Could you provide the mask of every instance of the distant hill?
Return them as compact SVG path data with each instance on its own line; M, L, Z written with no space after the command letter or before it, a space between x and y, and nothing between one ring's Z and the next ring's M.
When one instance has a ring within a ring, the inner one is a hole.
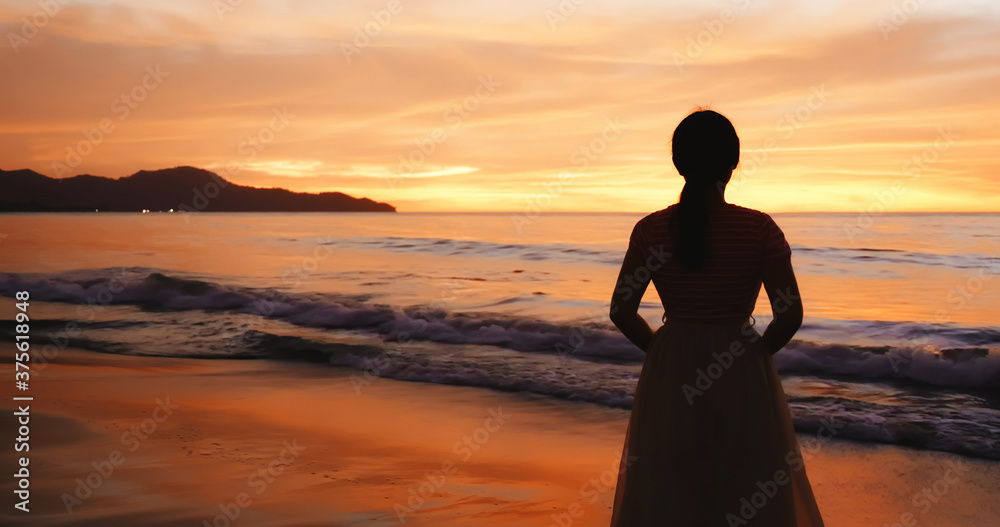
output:
M120 212L158 211L255 212L395 212L394 206L364 198L355 198L341 192L301 193L279 188L258 188L238 185L225 180L213 172L188 166L151 171L143 171L118 179L84 175L63 179L54 179L27 169L10 171L0 170L0 212L79 212L83 211Z

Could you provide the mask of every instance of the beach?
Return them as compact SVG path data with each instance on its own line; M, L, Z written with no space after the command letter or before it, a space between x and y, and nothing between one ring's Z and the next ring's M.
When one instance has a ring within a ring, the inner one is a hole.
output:
M0 527L609 527L706 527L1000 527L1000 186L995 153L1000 142L1000 1L656 2L406 2L82 1L0 2L3 139L0 143L0 371Z
M479 388L414 383L375 377L356 370L321 368L299 363L257 360L235 361L110 355L67 348L33 377L31 406L30 513L5 508L0 516L3 525L177 525L333 526L443 525L600 526L608 523L627 410ZM1000 483L1000 463L944 453L844 441L818 434L799 434L809 476L827 526L884 525L986 526L1000 522L1000 505L993 496ZM13 449L4 450L3 467L14 467ZM9 497L14 482L8 476L1 485ZM10 400L3 401L4 412L15 411Z
M0 233L7 232L0 259L0 336L15 341L16 297L28 295L32 353L45 355L68 346L114 355L165 358L211 358L238 368L245 359L302 362L318 374L340 375L335 366L397 380L479 387L551 399L589 402L619 412L629 410L644 356L608 319L608 304L630 231L642 214L549 214L518 231L504 214L205 214L185 219L175 214L13 214L0 217ZM1000 229L1000 214L888 214L856 243L844 237L842 226L853 218L850 214L792 214L775 216L792 244L792 258L805 307L804 325L775 358L796 428L800 433L817 433L830 418L838 421L837 439L892 444L1000 461L1000 398L1000 327L995 325L1000 267L994 233ZM655 329L664 312L654 287L648 287L639 312ZM762 334L771 320L769 298L761 291L751 321Z

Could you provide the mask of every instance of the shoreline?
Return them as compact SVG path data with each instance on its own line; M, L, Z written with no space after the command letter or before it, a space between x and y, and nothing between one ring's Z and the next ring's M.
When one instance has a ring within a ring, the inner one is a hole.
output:
M474 388L365 378L352 370L264 360L240 361L123 356L68 349L31 380L31 510L27 515L7 506L0 514L4 525L335 525L468 525L607 526L628 411L590 404ZM985 526L1000 523L1000 505L993 495L1000 486L1000 463L944 453L799 435L810 480L827 526L887 525ZM0 458L7 470L16 467L15 451L8 447ZM7 476L0 487L10 497L15 480ZM1 405L12 420L13 400ZM9 363L12 347L4 346L4 360Z

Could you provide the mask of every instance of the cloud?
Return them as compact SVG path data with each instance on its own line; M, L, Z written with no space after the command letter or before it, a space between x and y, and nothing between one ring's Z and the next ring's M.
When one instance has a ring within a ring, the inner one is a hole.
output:
M545 13L558 3L406 2L349 62L341 48L379 18L387 3L247 2L221 17L205 2L75 4L67 6L20 49L0 48L0 68L9 74L0 88L0 155L5 168L30 168L49 174L106 118L116 125L72 171L120 177L142 169L188 164L207 167L240 166L231 178L240 183L308 190L343 190L422 210L471 206L493 210L521 210L553 178L568 172L583 174L551 203L552 210L654 210L674 201L682 183L670 164L668 142L673 128L693 107L708 104L733 119L743 143L742 184L730 190L730 200L769 210L857 210L897 179L907 177L907 163L933 146L941 128L950 128L959 138L927 166L894 206L901 210L935 210L941 207L985 210L1000 196L995 150L1000 141L1000 38L997 9L975 2L927 4L904 19L893 19L893 3L734 2L698 7L678 2L585 2L553 27ZM170 73L121 120L113 105L143 83L148 66ZM608 119L619 119L626 131L582 165L578 152L600 138ZM0 8L0 34L18 32L34 6ZM267 132L276 110L295 115L282 130ZM484 75L499 85L489 94L480 88ZM885 34L884 21L903 22ZM815 90L829 95L818 104Z

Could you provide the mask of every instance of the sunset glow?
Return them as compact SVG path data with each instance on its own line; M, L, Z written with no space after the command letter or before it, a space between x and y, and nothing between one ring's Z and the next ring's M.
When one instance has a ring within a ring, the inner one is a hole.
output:
M83 174L120 177L142 170L188 165L209 169L239 184L314 192L337 191L391 203L401 211L652 211L675 201L682 182L670 162L669 139L674 126L696 106L709 106L731 118L742 139L742 159L727 196L730 201L770 211L998 211L1000 200L1000 7L993 1L774 2L737 0L708 3L586 0L493 2L441 1L295 2L226 0L189 2L113 1L59 3L47 13L37 2L0 3L0 72L0 169L29 168L57 178Z

